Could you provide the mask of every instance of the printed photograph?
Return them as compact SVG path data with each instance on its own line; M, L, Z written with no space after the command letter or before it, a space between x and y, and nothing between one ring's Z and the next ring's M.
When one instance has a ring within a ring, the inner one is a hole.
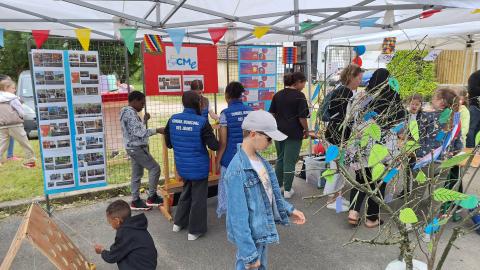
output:
M66 136L70 134L69 131L68 123L64 122L66 123L53 123L42 125L40 125L40 130L42 138L43 137L45 137Z
M50 106L48 107L40 107L39 110L39 114L40 120L51 120L68 119L68 110L66 106Z
M49 103L62 102L66 102L66 100L65 89L61 88L57 89L41 89L37 90L37 97L38 103Z
M33 56L33 65L36 67L63 67L63 57L62 53L34 53Z
M83 104L76 104L74 105L74 109L75 117L81 118L84 117L89 117L102 116L101 114L102 110L101 103L87 103Z
M99 165L104 164L104 156L103 152L96 152L98 153L94 153L80 154L78 156L78 167L84 167L88 166Z
M158 84L159 92L181 92L182 90L181 80L181 76L179 75L159 75L158 78Z
M64 83L64 75L63 71L36 71L35 74L35 79L36 85L63 85Z

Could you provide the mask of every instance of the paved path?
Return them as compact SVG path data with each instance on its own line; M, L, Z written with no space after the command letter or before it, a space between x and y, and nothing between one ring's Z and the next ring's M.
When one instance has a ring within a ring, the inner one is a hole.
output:
M336 269L340 270L363 269L367 270L384 269L388 262L396 258L398 252L396 247L374 247L363 245L341 246L351 238L353 230L346 222L346 213L336 214L331 210L324 208L316 215L312 215L326 200L322 200L308 208L299 195L305 196L313 194L316 190L301 180L296 179L294 185L297 194L292 201L297 207L305 212L309 223L303 226L282 227L279 229L281 241L280 245L272 245L269 250L269 269ZM233 269L235 249L226 239L224 220L215 218L216 197L208 201L209 213L209 231L205 237L193 242L187 241L186 232L176 233L171 232L172 225L163 218L158 210L148 211L149 230L155 241L158 252L159 269ZM96 204L59 211L55 213L59 218L81 233L85 237L108 247L114 239L114 232L107 223L104 214L107 205L110 201L101 201ZM448 262L444 269L453 270L457 269L461 270L478 269L478 252L480 248L480 235L470 234L459 240L456 245L460 249L453 249L448 258ZM18 270L55 269L42 254L25 242L15 260L12 269ZM19 225L21 217L14 216L0 221L0 260L2 260ZM75 233L60 224L89 260L97 264L97 269L117 269L115 265L109 265L103 262L90 245ZM362 226L358 232L358 237L368 237L375 235L375 230L369 230Z

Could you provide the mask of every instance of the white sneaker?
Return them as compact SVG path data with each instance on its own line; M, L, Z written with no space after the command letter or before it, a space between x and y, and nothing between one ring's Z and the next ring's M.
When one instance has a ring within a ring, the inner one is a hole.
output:
M347 206L348 208L350 205L350 201L349 201L344 198L342 198L342 204Z
M293 196L295 192L294 192L293 188L289 191L284 191L284 197L285 199L289 199Z
M189 242L190 241L193 241L198 239L201 235L202 234L191 234L189 233L187 238Z
M337 203L333 202L326 205L327 208L332 210L336 210L336 204ZM344 204L342 204L341 211L339 212L344 212L349 211L349 206L348 206Z
M174 224L173 227L172 231L175 232L179 232L183 229L179 226Z

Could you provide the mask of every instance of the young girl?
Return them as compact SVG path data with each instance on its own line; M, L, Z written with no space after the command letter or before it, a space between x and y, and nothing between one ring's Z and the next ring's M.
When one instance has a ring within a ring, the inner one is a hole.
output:
M465 147L466 145L466 141L467 135L469 131L470 117L470 113L468 108L469 104L468 97L468 92L466 89L460 88L456 90L457 96L458 94L460 109L459 107L461 122L461 130L462 134L461 138L463 146Z
M305 96L302 91L306 83L306 78L304 74L300 72L285 74L284 79L285 89L276 93L273 97L269 112L273 114L277 122L279 130L289 137L283 141L275 141L275 145L277 156L275 170L280 186L284 188L284 197L288 199L292 197L294 193L292 186L295 169L295 165L298 159L303 139L307 138L309 134L307 119L310 115L307 101Z
M226 88L225 93L225 97L229 107L223 110L220 115L219 149L217 152L217 168L220 168L221 175L218 186L218 197L217 214L219 218L226 213L227 202L226 201L226 193L223 178L226 170L231 160L237 151L237 144L242 143L243 139L241 126L244 119L252 109L248 106L244 105L242 101L242 94L246 91L240 82L230 82Z
M196 92L201 98L201 104L200 102L201 108L201 115L207 118L208 120L208 116L217 121L219 120L219 116L211 109L210 104L208 98L207 98L202 95L204 86L203 87L203 82L200 80L193 80L190 86L192 91Z
M35 161L34 152L29 143L23 124L23 118L24 114L22 106L18 96L15 95L16 91L15 84L11 79L0 81L0 157L3 157L4 152L8 149L10 135L19 143L23 149L26 157L26 162L22 165L27 168L35 168ZM0 165L1 167L1 160Z
M207 212L208 180L210 161L208 152L206 146L215 151L218 150L218 142L214 135L213 130L206 118L200 115L200 101L201 97L193 91L189 91L183 93L182 100L184 110L182 113L174 114L169 120L165 129L165 137L166 143L169 148L173 148L176 168L184 183L183 190L179 199L174 219L173 231L178 232L184 228L189 227L188 240L195 240L207 231Z

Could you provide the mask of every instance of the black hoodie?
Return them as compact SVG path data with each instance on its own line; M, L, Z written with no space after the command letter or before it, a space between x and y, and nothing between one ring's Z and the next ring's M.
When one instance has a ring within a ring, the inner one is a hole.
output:
M108 263L117 263L119 270L155 270L157 263L157 252L152 238L148 231L147 232L148 222L146 217L143 213L138 215L127 218L118 229L116 235L114 244L110 247L110 251L105 250L101 253L101 257Z

